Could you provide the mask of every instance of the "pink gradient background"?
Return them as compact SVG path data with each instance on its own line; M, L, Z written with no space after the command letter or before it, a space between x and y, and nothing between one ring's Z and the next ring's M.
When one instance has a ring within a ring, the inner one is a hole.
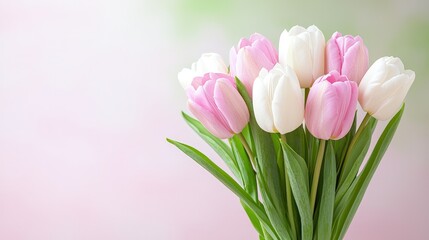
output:
M380 56L393 54L401 56L406 64L417 72L416 82L408 97L408 107L396 136L369 188L346 239L429 239L427 228L429 221L429 165L428 161L429 113L425 91L428 87L428 28L427 5L424 1L406 2L394 1L388 7L375 3L369 7L335 3L329 14L319 13L320 5L310 9L307 17L298 14L309 5L276 1L270 5L259 6L255 1L248 2L248 13L239 7L245 2L208 1L207 6L196 0L172 1L108 1L0 0L0 240L16 240L101 239L105 240L134 239L175 240L258 239L235 196L206 172L165 141L166 136L194 145L211 156L216 156L181 120L180 111L185 109L185 97L176 78L177 72L198 58L201 53L215 51L226 57L229 49L241 37L259 31L276 42L282 30L297 24L305 25L316 24L324 31L327 39L334 30L362 34L370 50L371 62ZM249 24L256 15L255 23Z

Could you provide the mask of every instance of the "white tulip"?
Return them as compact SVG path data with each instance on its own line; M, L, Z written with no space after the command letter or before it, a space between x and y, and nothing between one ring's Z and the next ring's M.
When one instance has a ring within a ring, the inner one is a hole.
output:
M411 70L405 70L402 62L399 58L393 57L382 57L375 62L367 71L359 85L359 102L363 109L375 118L379 120L386 120L391 118L399 111L406 96L415 78L415 73Z
M316 79L324 74L325 50L325 39L323 34L316 26L312 25L306 29L300 26L295 26L291 28L289 32L285 29L281 34L279 42L279 61L283 66L288 65L294 70L300 82L301 88L310 88L315 80Z
M304 116L304 100L298 79L294 71L288 66L283 66L279 64L276 64L273 69L268 72L265 68L261 70L253 85L253 104L255 117L258 124L265 131L273 133L276 132L283 134L293 131L302 124Z
M202 76L207 73L211 72L216 73L221 73L228 74L228 69L222 58L219 54L215 53L204 53L199 59L198 61L192 64L191 68L185 68L181 70L178 74L178 78L180 83L184 89L187 89L191 84L194 78Z

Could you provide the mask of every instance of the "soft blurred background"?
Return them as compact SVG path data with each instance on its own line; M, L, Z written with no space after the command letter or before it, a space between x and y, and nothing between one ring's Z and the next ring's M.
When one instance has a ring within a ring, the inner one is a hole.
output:
M177 80L177 72L191 64L204 52L218 52L227 60L229 49L242 37L258 32L268 37L277 45L281 30L297 25L317 25L328 39L334 31L362 36L369 48L371 61L386 55L400 56L407 68L415 70L417 78L408 96L405 115L390 148L378 169L345 239L429 239L427 228L429 220L429 123L428 93L429 82L429 2L424 0L338 1L327 0L316 3L306 1L206 0L73 0L0 0L0 239L9 240L132 240L136 239L177 240L258 239L235 196L194 162L164 140L169 137L194 145L211 156L216 156L183 122L179 112L186 109L186 98Z

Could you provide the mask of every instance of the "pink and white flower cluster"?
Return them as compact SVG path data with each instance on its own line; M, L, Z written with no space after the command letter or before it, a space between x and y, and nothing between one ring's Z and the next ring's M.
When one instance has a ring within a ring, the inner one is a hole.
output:
M235 76L243 83L252 99L255 117L259 126L265 131L284 134L294 130L304 123L314 136L321 139L339 139L345 136L351 127L358 102L364 110L377 119L382 120L390 119L398 112L415 77L415 72L405 69L401 59L394 57L383 57L377 60L369 67L368 51L361 37L348 35L344 36L336 31L326 43L323 33L315 26L306 28L295 26L288 31L284 30L280 37L278 51L269 40L257 32L248 38L242 38L236 46L232 47L229 54L229 70L219 53L205 53L190 69L185 68L178 75L180 82L187 92L189 110L213 135L225 139L241 132L249 120L249 111L235 84ZM302 89L307 89L308 95L305 99Z

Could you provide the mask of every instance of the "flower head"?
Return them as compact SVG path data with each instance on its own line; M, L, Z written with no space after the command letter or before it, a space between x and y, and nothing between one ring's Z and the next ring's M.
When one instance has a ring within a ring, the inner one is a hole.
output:
M190 88L187 89L188 99L188 106L193 115L214 135L223 139L232 137L235 133L240 133L249 121L249 112L243 99L236 88L235 82L233 78L227 74L215 73L208 73L201 77L195 77Z
M368 55L368 51L361 37L359 36L354 37L350 35L342 36L340 32L335 32L331 38L327 43L326 48L326 73L334 70L338 71L340 74L345 75L351 80L359 84L361 80L368 68L368 64L369 60Z
M399 111L406 96L415 78L415 73L411 70L405 70L404 66L400 58L392 57L383 57L379 59L372 65L364 76L359 86L359 102L363 109L375 118L379 120L386 120L391 118Z
M232 47L230 51L230 74L239 78L243 83L246 87L248 92L252 97L252 89L254 80L258 77L259 71L263 68L270 70L278 61L278 54L270 41L266 38L260 34L256 33L247 38L242 38L239 42L237 47Z
M204 53L198 60L198 61L192 64L191 68L185 68L181 70L178 74L178 78L180 83L184 89L190 86L192 82L195 77L200 77L209 72L222 73L226 74L228 70L226 65L219 54L215 53Z
M314 25L306 29L300 26L295 26L290 29L290 31L284 30L280 36L279 47L279 62L283 65L289 65L295 72L300 82L301 88L307 88L311 87L315 79L324 74L324 63L325 41L324 34Z
M331 139L339 139L345 136L350 129L353 121L357 103L358 93L358 88L356 83L347 79L346 75L340 75L337 71L333 71L316 80L311 88L308 96L305 114L305 122L308 129L312 134L318 138L326 140Z
M266 69L262 69L259 75L256 79L253 88L253 104L255 117L259 126L264 130L268 132L277 132L284 134L293 131L302 124L304 116L304 101L299 82L293 70L287 66L284 67L277 63L272 70L268 71Z

